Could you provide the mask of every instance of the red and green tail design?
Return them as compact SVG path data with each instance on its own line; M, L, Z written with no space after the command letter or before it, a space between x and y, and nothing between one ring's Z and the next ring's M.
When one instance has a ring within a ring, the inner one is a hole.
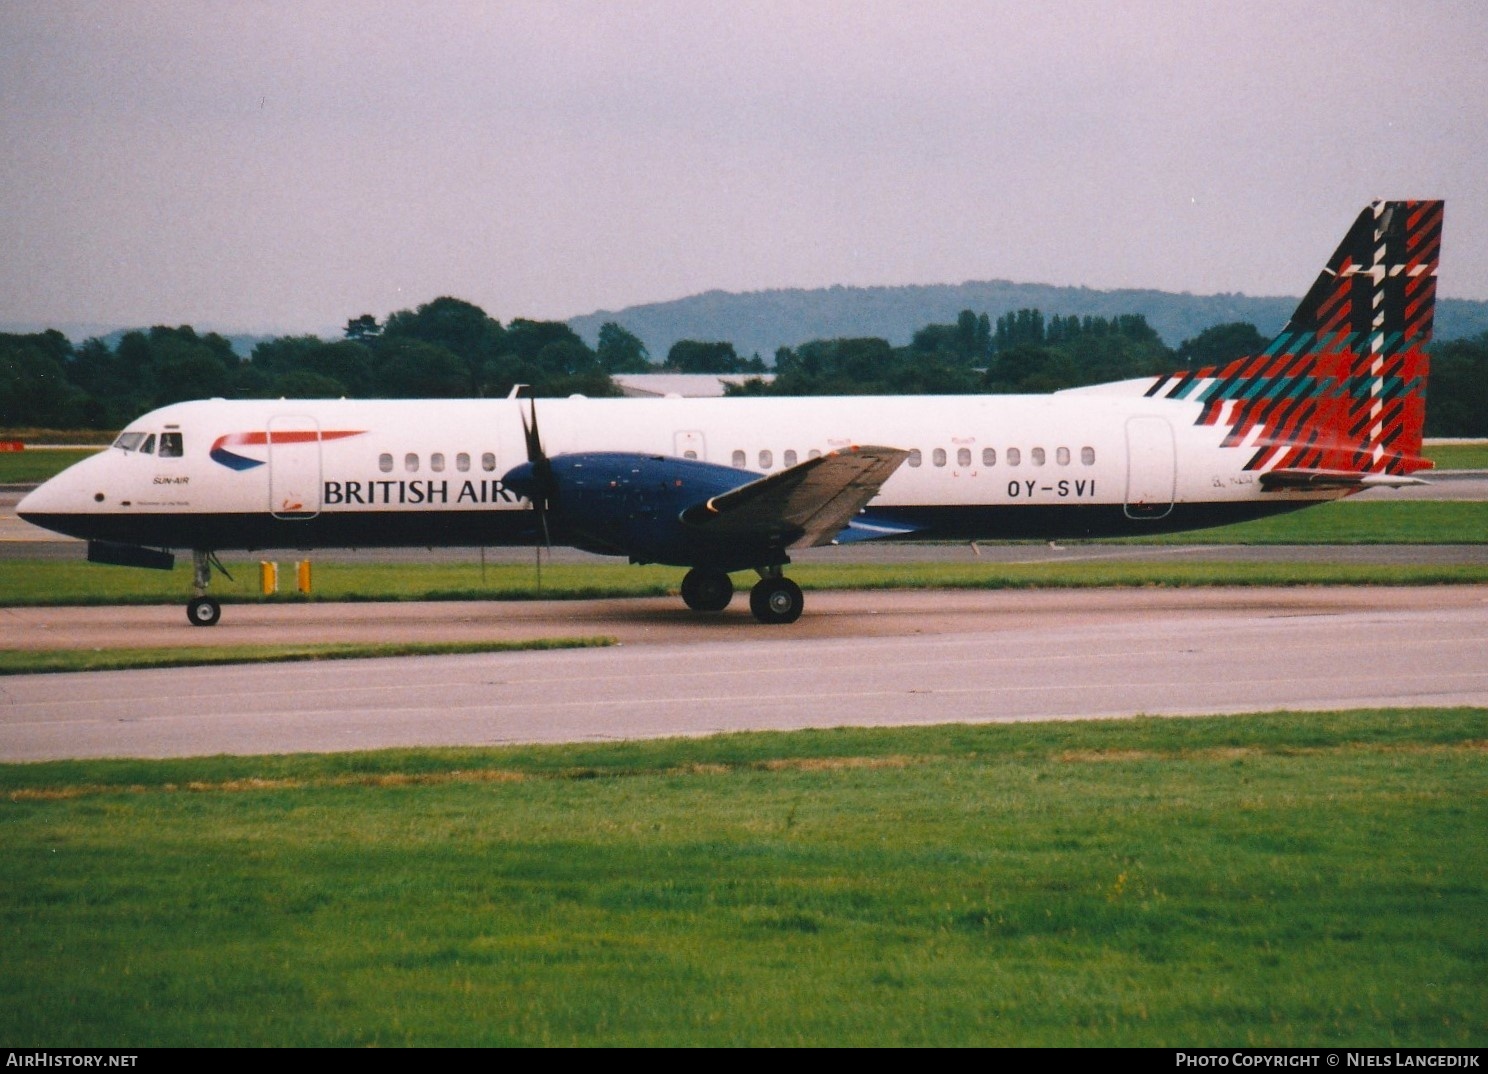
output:
M1227 364L1159 378L1145 393L1148 397L1195 400L1204 404L1199 423L1228 428L1225 446L1254 448L1246 470L1314 471L1318 473L1407 475L1432 465L1420 457L1428 365L1423 346L1431 337L1443 212L1442 201L1378 201L1363 211L1284 329L1261 354Z

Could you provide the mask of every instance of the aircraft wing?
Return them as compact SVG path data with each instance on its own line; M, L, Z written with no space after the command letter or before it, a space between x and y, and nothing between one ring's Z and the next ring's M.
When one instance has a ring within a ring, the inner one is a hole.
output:
M908 451L880 446L861 446L844 449L812 459L731 490L683 512L682 520L715 537L778 540L787 548L828 545L875 495L908 455Z
M1425 480L1407 476L1382 473L1333 470L1277 468L1260 474L1261 488L1266 491L1296 490L1347 489L1361 490L1376 487L1398 487L1430 484Z

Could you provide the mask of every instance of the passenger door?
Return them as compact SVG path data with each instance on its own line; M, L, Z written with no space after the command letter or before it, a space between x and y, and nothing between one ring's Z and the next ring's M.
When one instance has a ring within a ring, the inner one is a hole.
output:
M1167 516L1172 510L1176 478L1176 451L1173 430L1167 419L1154 416L1131 417L1127 422L1127 476L1125 511L1128 518L1154 520Z

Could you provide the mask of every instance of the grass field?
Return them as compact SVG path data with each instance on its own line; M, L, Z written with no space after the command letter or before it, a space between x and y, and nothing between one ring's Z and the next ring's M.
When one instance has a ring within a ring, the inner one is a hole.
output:
M1186 561L1145 563L1124 561L1029 564L961 563L798 565L789 574L806 589L1023 588L1128 586L1434 585L1488 583L1488 565L1378 565L1368 564L1201 562ZM487 568L484 582L479 565L448 563L329 564L316 569L313 600L328 601L597 599L677 594L682 574L681 569L610 564L544 567L542 589L536 588L531 566L511 565ZM75 562L0 560L0 606L183 603L190 592L190 570L180 563L171 573ZM235 580L214 579L212 592L226 603L296 602L307 598L293 592L266 598L258 593L257 564L228 562ZM747 588L754 576L741 573L735 583Z
M1423 449L1423 455L1435 462L1437 469L1488 469L1488 440L1468 443L1440 444L1428 444Z
M74 463L95 453L99 449L89 448L83 449L60 448L43 450L25 450L18 452L0 452L0 484L38 483L47 479Z
M12 1046L799 1045L1483 1046L1488 1043L1488 711L1446 710L741 735L619 745L0 766L0 919L0 1038Z

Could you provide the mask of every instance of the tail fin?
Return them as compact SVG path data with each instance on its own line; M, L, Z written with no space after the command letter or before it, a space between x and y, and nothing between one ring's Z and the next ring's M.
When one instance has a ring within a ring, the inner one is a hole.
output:
M1420 456L1428 365L1423 346L1431 337L1443 212L1442 201L1376 201L1362 212L1281 333L1261 354L1216 367L1160 378L1146 393L1148 397L1193 399L1204 404L1199 423L1228 427L1225 446L1255 448L1244 468L1274 475L1406 475L1433 465Z

